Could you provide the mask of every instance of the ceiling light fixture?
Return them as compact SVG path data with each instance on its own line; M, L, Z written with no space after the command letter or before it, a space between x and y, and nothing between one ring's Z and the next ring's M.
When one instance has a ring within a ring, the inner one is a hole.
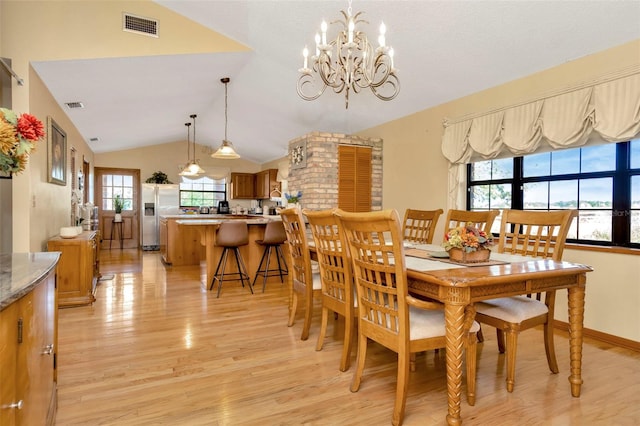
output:
M193 160L191 160L190 153L190 127L192 123L184 123L187 128L187 135L188 157L188 161L185 167L178 175L185 176L195 176L200 175L206 173L200 166L198 162L195 158L196 145L195 132L195 120L197 115L193 114L189 116L193 121L194 130L193 135Z
M237 159L241 156L235 151L231 142L227 140L227 123L228 119L227 96L227 86L230 81L230 78L226 77L221 79L221 81L225 86L225 127L224 138L221 145L215 153L211 154L211 157L221 159Z
M304 62L303 67L298 70L302 75L298 78L297 91L300 97L309 101L317 99L327 87L331 87L336 94L345 91L345 108L349 107L349 94L350 90L357 94L361 89L369 88L376 97L385 101L390 101L398 95L400 88L400 84L394 66L394 49L386 45L385 35L386 31L385 23L381 23L378 39L379 46L375 50L368 40L366 34L355 27L359 24L368 22L358 17L365 12L359 12L352 16L351 0L349 0L347 12L341 11L344 21L337 20L330 24L341 23L343 27L335 39L327 43L327 23L323 20L321 26L321 33L316 33L315 38L316 49L314 54L311 58L311 68L309 68L309 53L306 45L303 51Z

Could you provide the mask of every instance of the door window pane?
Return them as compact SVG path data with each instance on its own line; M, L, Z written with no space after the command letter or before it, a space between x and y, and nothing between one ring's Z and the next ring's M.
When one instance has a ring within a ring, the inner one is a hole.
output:
M631 209L640 209L640 176L631 176Z
M123 210L133 210L133 177L129 175L103 175L103 195L102 206L103 210L115 210L113 200L119 195L123 200Z
M612 209L613 187L613 178L601 178L599 179L588 179L580 180L580 209Z

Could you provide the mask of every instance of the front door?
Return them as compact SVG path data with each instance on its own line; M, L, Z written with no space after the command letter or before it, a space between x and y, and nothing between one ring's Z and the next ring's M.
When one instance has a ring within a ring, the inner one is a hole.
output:
M139 169L123 169L95 167L95 184L96 204L99 208L99 227L102 239L102 249L106 249L135 248L139 247L139 199L140 173ZM115 218L114 199L119 195L125 203L121 214L121 222L116 222Z

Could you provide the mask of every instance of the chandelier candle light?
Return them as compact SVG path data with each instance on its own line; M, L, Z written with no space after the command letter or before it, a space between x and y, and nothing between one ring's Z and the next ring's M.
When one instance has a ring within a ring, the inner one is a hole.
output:
M351 0L346 12L341 10L344 20L335 21L330 24L341 23L343 28L334 40L327 42L327 24L324 20L321 25L321 32L315 34L315 41L316 45L315 54L309 58L309 50L306 46L303 50L303 67L298 70L301 74L298 80L297 91L300 97L309 101L317 99L327 87L331 87L336 94L345 91L345 108L349 107L349 92L359 93L360 89L369 88L376 97L385 101L390 101L398 95L400 86L394 66L394 49L386 45L385 34L387 30L383 22L380 26L380 33L378 37L378 47L374 49L367 38L365 33L356 28L358 24L367 22L360 18L363 12L352 13Z
M231 142L227 140L227 121L228 116L227 97L227 86L230 81L230 78L226 77L221 79L221 81L225 86L225 127L224 138L221 145L218 150L211 155L212 158L225 159L236 159L240 158L240 155L236 153Z

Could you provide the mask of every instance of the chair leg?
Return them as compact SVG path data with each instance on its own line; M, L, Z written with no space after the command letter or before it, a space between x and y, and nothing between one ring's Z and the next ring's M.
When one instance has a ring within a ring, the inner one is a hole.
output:
M497 341L499 352L500 353L505 353L505 348L504 331L500 329L496 329Z
M320 331L317 342L316 347L316 351L318 351L322 350L324 340L326 333L327 326L328 320L328 310L329 309L324 306L322 307L321 324Z
M403 357L398 353L398 361L397 382L396 395L392 419L392 425L396 426L402 424L404 416L407 388L408 390L409 370L409 365L410 353L405 353Z
M417 353L414 352L410 354L410 370L411 372L415 372L416 370L416 363Z
M263 278L263 287L262 292L264 293L266 288L267 278L269 274L269 270L271 262L270 257L271 257L272 247L270 244L266 249L267 257L266 261L266 265Z
M226 265L228 254L229 248L225 247L222 254L215 271L209 291L214 288L216 280L218 281L218 285L217 298L219 298L221 291L222 284L224 280L224 274L226 269Z
M247 271L247 269L238 247L234 247L234 253L236 258L236 262L242 286L244 287L244 280L246 280L252 294L254 293L252 285L249 277Z
M544 334L545 348L548 364L551 372L555 374L559 373L559 370L555 353L554 340L554 332L553 319L549 319L546 324L545 322L544 329Z
M353 338L354 321L353 317L348 310L345 316L345 324L344 337L343 348L340 367L340 371L346 371L349 369L350 365L351 350Z
M482 331L481 324L479 324L480 326L480 328L477 333L477 341L480 343L484 342L484 339Z
M255 286L258 276L260 275L262 270L263 264L264 261L267 253L267 248L264 249L266 250L264 250L258 267L253 280L253 286ZM263 293L264 291L264 286L263 288Z
M476 382L477 360L477 342L478 338L476 334L470 333L468 337L466 351L465 349L466 361L467 389L467 396L468 404L472 406L475 405L476 393Z
M278 246L275 246L276 250L276 257L278 261L278 268L281 281L281 283L284 283L284 279L283 274L288 274L288 269L286 263L286 261L282 252L280 245L276 245Z
M291 327L294 323L295 316L297 309L298 299L297 294L294 290L290 293L289 316L288 323L288 327Z
M313 309L313 293L312 291L305 294L305 309L303 329L302 331L301 340L307 340L308 338L311 324Z
M358 345L357 352L356 367L350 388L351 392L358 392L361 382L365 363L367 348L367 337L359 331L358 334Z
M507 373L506 383L508 392L512 392L514 387L515 379L515 370L516 358L517 346L518 330L508 330L505 332L506 342Z

